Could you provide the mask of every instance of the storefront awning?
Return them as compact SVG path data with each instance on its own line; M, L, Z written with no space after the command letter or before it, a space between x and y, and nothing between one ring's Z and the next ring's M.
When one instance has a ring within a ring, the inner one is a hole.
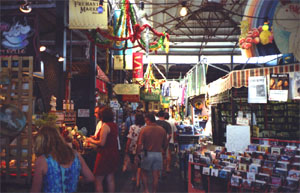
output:
M109 79L97 64L97 68L96 83L96 88L100 91L98 92L106 94L108 93L107 89L106 84L110 82Z
M270 74L276 74L293 72L300 71L300 63L296 64L294 64L281 66L269 67L259 68L240 70L230 72L230 73L223 77L215 81L208 84L208 92L210 97L224 92L234 87L235 88L248 87L248 78L251 76L267 76Z

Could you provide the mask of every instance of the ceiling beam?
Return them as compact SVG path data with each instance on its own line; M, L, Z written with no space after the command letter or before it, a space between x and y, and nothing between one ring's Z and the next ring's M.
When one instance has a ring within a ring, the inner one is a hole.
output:
M239 51L233 51L235 52L227 51L222 51L224 52L220 51L216 52L217 51L202 51L201 55L200 53L199 55L199 51L194 51L188 52L190 51L183 51L185 52L181 51L176 52L172 51L169 51L168 55L170 56L173 55L198 55L196 56L203 55L241 55L241 52ZM149 55L166 55L166 53L165 52L151 53L153 52L149 53Z
M73 41L68 40L65 42L69 45L71 45L71 44L75 46L76 45L82 46L83 45L87 45L89 42L89 40L71 40ZM46 45L52 46L50 45L55 45L55 41L53 40L40 40L40 43L43 45L48 46Z
M200 38L189 39L183 38L172 38L171 36L170 41L171 42L237 42L238 40L238 38L226 38L228 39L222 38L223 39L219 38L204 38L206 39Z
M188 49L199 49L200 47L203 49L207 49L222 48L229 48L231 49L240 47L237 45L205 45L201 47L199 44L199 46L186 46L174 45L170 45L169 48L176 48L174 49L178 48L181 49L179 48Z

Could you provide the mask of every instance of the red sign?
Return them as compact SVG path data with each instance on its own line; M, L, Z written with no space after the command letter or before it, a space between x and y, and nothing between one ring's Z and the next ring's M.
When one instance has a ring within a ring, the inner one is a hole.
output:
M140 100L140 96L138 95L122 95L122 101L135 102L139 102Z
M139 81L143 80L143 53L139 52L135 52L134 54L133 52L133 82Z

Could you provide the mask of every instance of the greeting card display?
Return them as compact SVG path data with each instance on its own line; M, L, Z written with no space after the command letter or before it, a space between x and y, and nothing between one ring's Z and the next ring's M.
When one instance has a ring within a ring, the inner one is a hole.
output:
M219 171L218 169L212 168L211 171L211 176L218 177Z
M256 174L251 172L247 172L247 179L252 180L250 181L255 181L255 178Z
M232 175L231 180L231 185L234 186L239 186L242 178L240 176L236 176Z
M287 170L288 168L289 162L283 161L279 161L276 163L276 167L278 168L282 168Z
M273 154L280 155L281 153L281 148L279 147L271 147L271 154Z
M253 164L261 165L262 164L262 160L260 159L253 158L252 161Z
M238 169L241 171L247 171L247 167L248 165L244 163L239 163Z
M279 176L271 176L271 184L275 186L281 186L281 177Z
M242 187L245 189L251 189L252 181L248 179L242 179L243 183L242 182Z
M230 171L228 170L223 169L219 171L219 177L224 179L228 179L230 175Z
M249 172L252 172L256 174L259 172L260 165L255 164L251 164L249 167Z
M203 167L202 173L205 175L210 175L210 168L208 167Z
M253 185L254 189L258 190L262 190L265 189L266 185L266 182L265 181L255 180L253 183Z
M257 177L257 180L266 181L264 182L269 182L270 178L270 175L268 174L263 173L259 173L256 177Z
M292 190L296 190L298 188L299 184L299 179L291 178L287 177L287 182L286 186L290 189Z
M298 179L300 178L300 171L298 170L289 170L288 175L288 177Z

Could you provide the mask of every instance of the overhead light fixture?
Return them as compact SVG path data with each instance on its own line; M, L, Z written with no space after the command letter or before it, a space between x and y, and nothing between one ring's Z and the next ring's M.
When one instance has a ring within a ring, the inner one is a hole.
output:
M40 46L40 52L42 52L46 51L46 46Z
M61 55L58 59L58 62L63 62L64 60L64 59Z
M103 13L104 9L103 8L103 1L105 0L100 0L99 3L99 7L97 9L98 14L99 13Z
M58 62L63 62L64 61L64 57L63 57L58 54L56 54L57 59L58 57Z
M181 4L182 6L180 10L180 16L183 17L187 15L188 11L186 5L186 1L183 1Z
M25 3L21 5L20 6L19 8L21 12L25 13L29 13L33 10L32 9L29 2L27 1L29 0L24 0Z

